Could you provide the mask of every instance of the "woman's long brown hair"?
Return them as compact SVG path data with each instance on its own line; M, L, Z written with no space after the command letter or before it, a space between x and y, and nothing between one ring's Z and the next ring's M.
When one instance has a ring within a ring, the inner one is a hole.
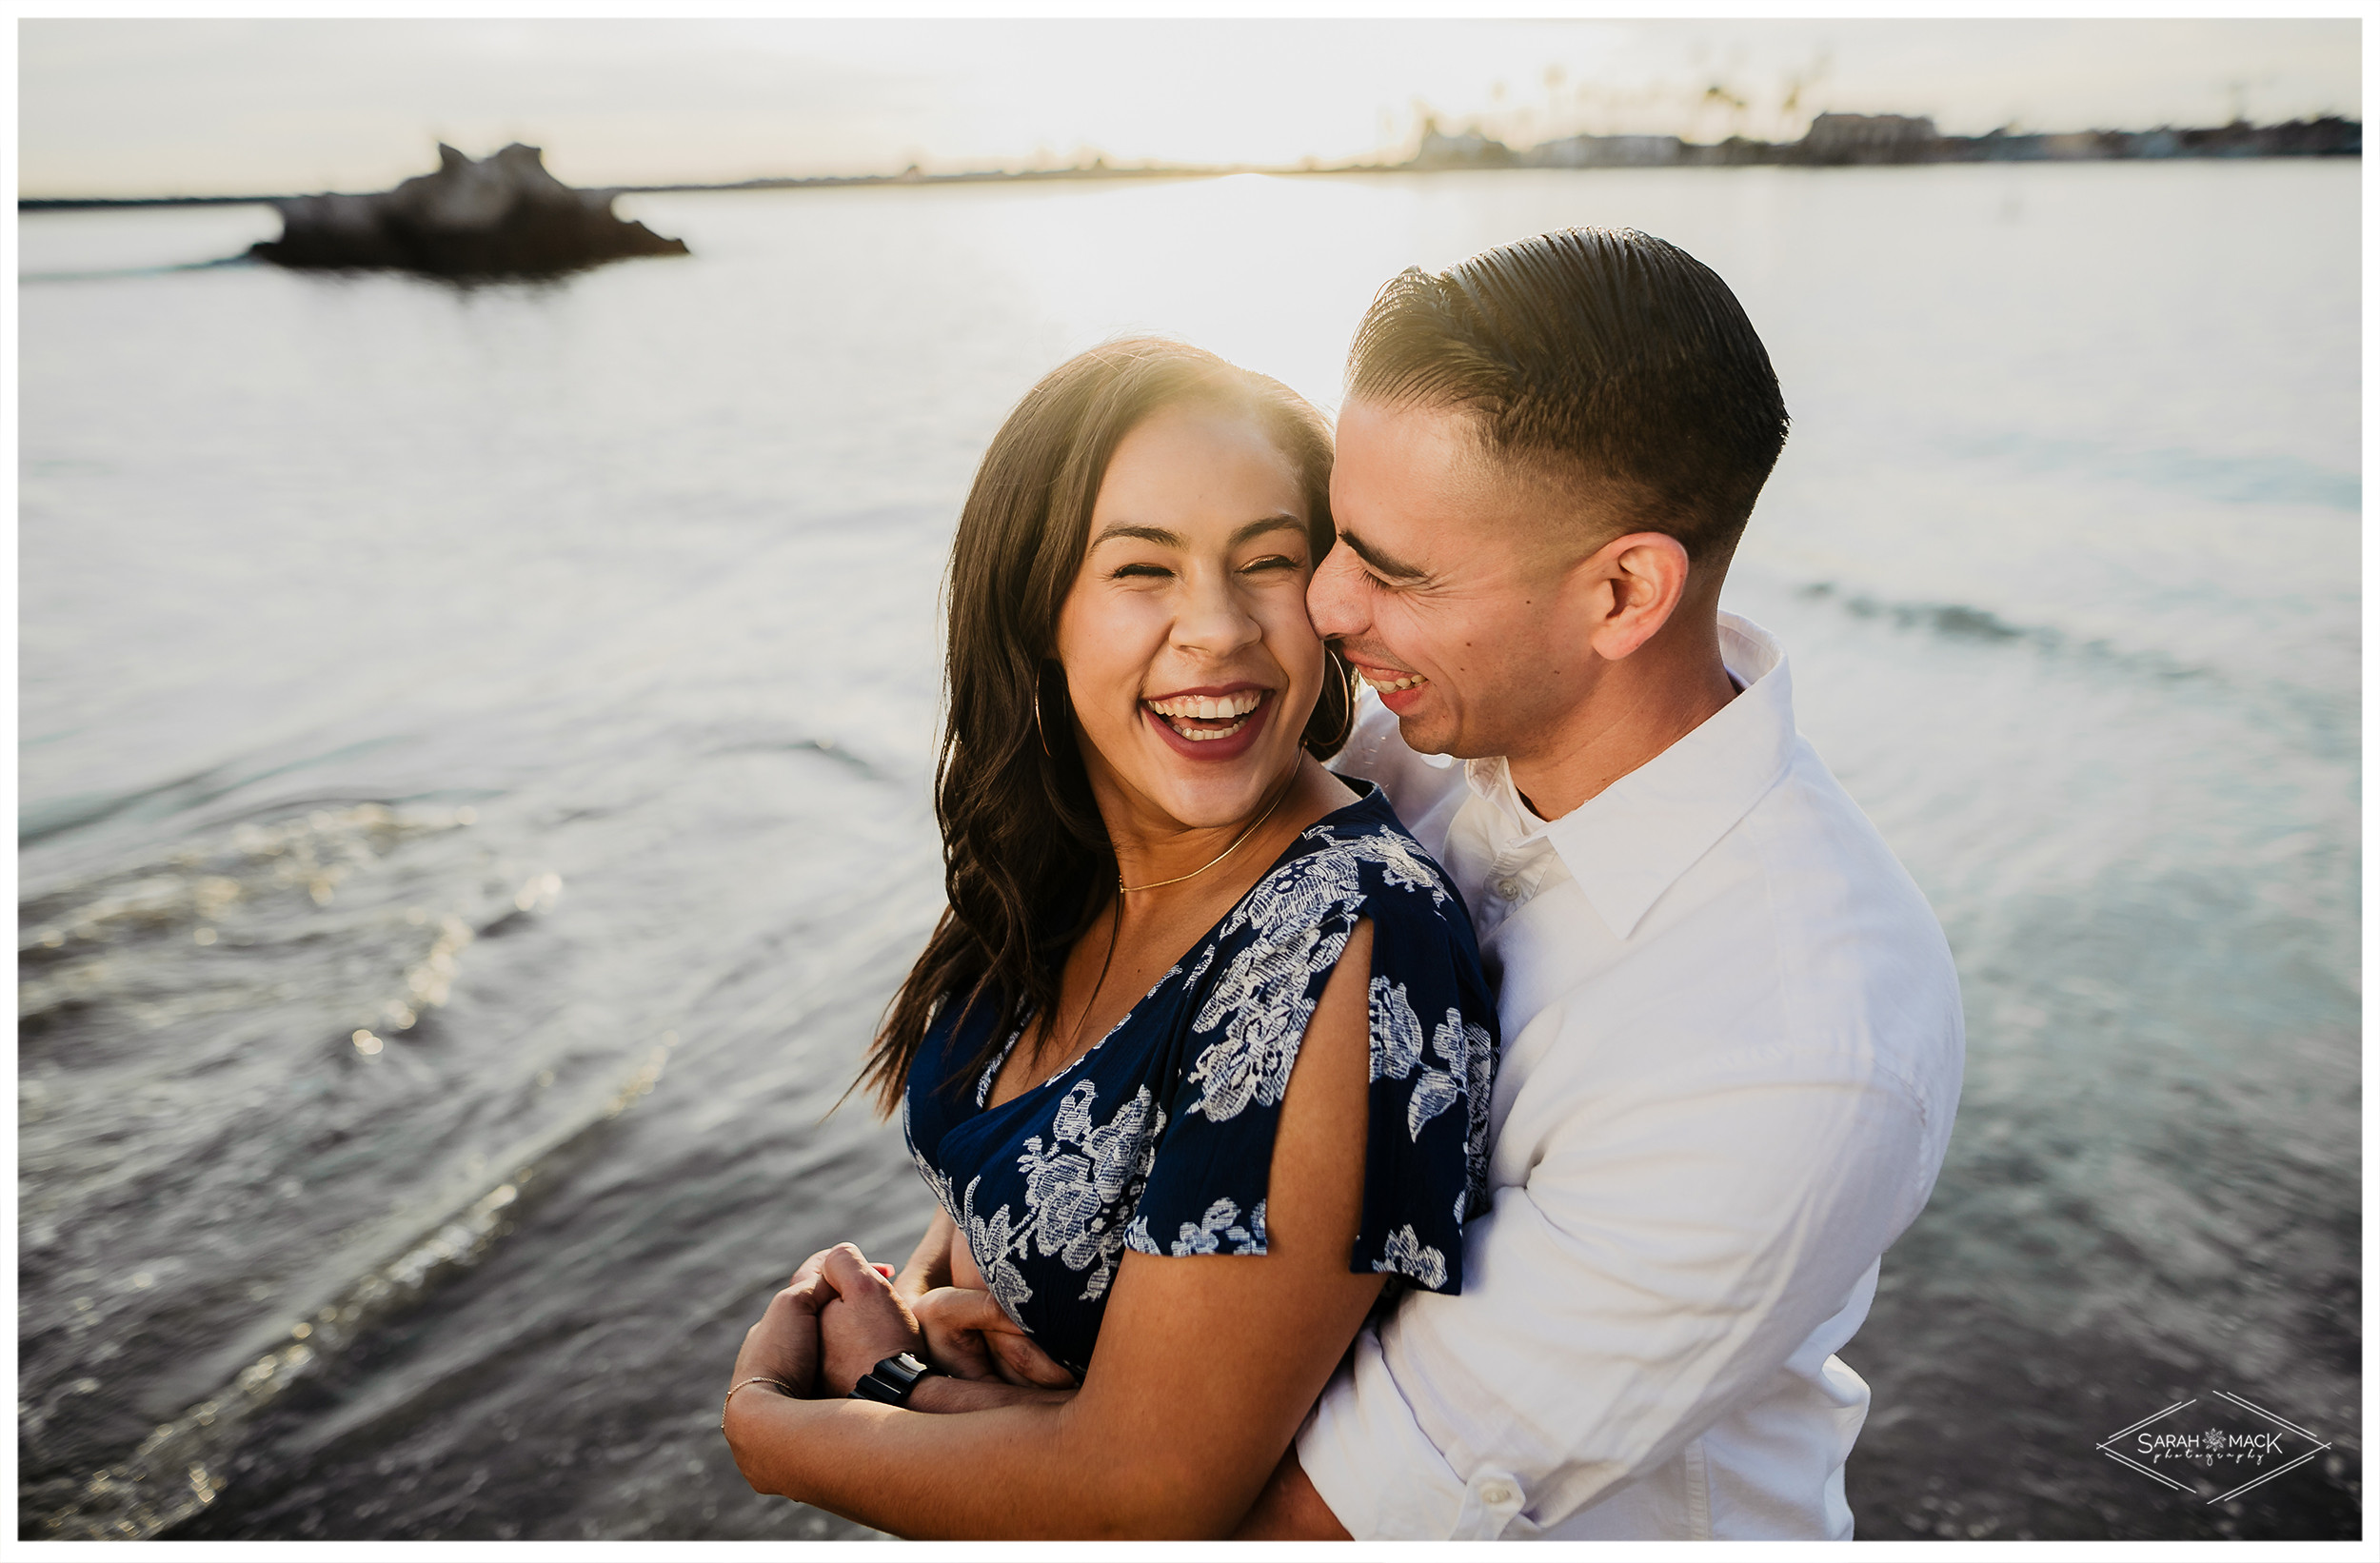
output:
M1085 550L1089 519L1111 455L1125 434L1160 409L1188 402L1243 411L1261 425L1300 475L1314 563L1336 542L1328 501L1333 439L1320 413L1283 385L1180 343L1135 338L1095 347L1051 371L1012 411L985 453L960 518L947 577L946 717L936 783L936 810L943 837L947 908L888 1010L859 1079L887 1115L898 1107L917 1053L939 1010L955 1002L954 1023L983 1003L995 1019L982 1046L941 1083L978 1077L1025 1016L1054 1007L1063 958L1101 907L1117 863L1077 749L1062 671L1055 660L1056 623ZM1323 691L1302 735L1307 750L1326 759L1343 743L1353 716L1349 670L1333 650L1326 661Z

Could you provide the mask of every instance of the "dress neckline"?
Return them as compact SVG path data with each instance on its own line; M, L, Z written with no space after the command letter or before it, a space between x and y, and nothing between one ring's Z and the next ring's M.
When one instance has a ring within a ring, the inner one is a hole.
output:
M1369 789L1299 830L1244 893L1195 940L1187 951L1083 1053L1038 1083L997 1104L988 1100L1000 1075L1036 1016L1029 1010L978 1080L974 1097L977 1117L1004 1111L1072 1076L1089 1061L1202 951L1220 937L1220 932L1249 900L1282 867L1314 832L1357 810L1384 801L1385 793L1378 783L1365 779L1332 775L1345 786Z

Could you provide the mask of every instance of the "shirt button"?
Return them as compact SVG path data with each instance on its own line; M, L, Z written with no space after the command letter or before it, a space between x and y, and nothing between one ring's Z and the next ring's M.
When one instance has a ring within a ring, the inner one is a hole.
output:
M1519 1495L1517 1489L1510 1482L1499 1479L1492 1479L1480 1485L1479 1495L1483 1504L1492 1507L1498 1507L1515 1504L1518 1501Z
M1519 894L1520 886L1517 880L1507 878L1497 881L1496 888L1501 897L1508 900L1514 899Z

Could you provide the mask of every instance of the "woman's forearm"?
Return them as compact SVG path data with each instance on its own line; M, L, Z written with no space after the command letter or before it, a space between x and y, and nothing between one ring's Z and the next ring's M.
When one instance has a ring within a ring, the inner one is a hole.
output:
M983 1404L964 1415L926 1415L856 1399L801 1400L764 1393L737 1396L730 1430L741 1466L754 1489L793 1498L903 1537L922 1539L1219 1535L1237 1519L1197 1500L1200 1484L1179 1480L1153 1453L1139 1455L1077 1437L1068 1394L930 1378L918 1391L930 1407L950 1410Z
M937 1373L919 1381L907 1403L912 1410L931 1415L956 1415L1013 1406L1063 1404L1073 1398L1076 1391L1013 1384L1000 1379L966 1379Z

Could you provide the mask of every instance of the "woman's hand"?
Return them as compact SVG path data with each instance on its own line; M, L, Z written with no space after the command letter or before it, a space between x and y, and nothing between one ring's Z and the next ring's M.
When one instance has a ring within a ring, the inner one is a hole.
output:
M793 1282L773 1296L761 1319L748 1331L732 1370L730 1386L757 1376L780 1382L799 1397L812 1395L821 1357L819 1311L836 1294L815 1272L797 1276Z
M913 1314L925 1340L928 1359L953 1376L974 1380L997 1379L1018 1386L1061 1389L1075 1388L1074 1376L1046 1354L1010 1319L986 1291L944 1286L926 1291L912 1300Z

